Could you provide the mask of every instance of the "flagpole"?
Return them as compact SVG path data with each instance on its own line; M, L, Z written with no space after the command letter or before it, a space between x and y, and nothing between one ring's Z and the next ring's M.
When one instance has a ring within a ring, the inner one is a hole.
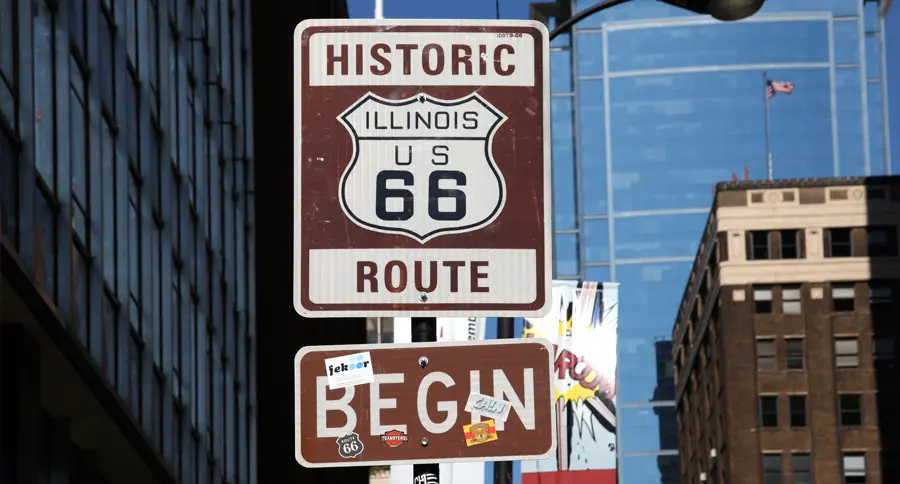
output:
M770 143L769 116L769 89L768 84L769 80L766 72L762 72L764 83L763 82L764 113L765 148L766 154L766 163L768 180L773 180L773 167Z

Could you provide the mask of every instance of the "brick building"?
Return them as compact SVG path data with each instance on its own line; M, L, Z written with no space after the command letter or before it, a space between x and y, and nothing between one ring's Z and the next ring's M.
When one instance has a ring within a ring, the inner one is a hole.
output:
M900 483L900 411L899 375L896 349L900 332L900 306L893 294L900 294L900 259L898 255L898 224L900 220L900 177L881 177L720 183L672 335L681 483L776 484Z

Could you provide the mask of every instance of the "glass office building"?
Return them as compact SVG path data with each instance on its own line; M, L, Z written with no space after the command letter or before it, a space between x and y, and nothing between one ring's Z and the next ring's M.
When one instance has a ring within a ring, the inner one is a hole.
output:
M765 105L764 77L796 84L791 96L779 95L768 102L774 178L891 174L887 122L883 8L874 0L770 0L756 17L737 23L723 23L653 0L636 0L589 17L578 24L573 35L562 35L553 42L551 55L556 278L620 282L619 367L619 481L627 484L677 483L678 460L671 363L671 330L709 209L714 184L748 172L751 179L766 178ZM576 11L593 4L596 0L574 1Z
M249 0L0 0L0 221L3 255L0 309L2 356L0 392L3 396L0 482L213 483L256 483L253 202Z

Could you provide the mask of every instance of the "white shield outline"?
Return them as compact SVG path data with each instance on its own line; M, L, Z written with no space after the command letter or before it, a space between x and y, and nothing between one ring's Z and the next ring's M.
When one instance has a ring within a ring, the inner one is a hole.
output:
M405 235L423 244L439 236L475 231L488 225L496 219L505 207L506 197L505 180L492 155L493 139L498 127L509 118L476 92L474 92L460 98L449 100L440 99L424 93L397 100L384 98L369 91L349 107L336 118L346 128L353 141L353 153L350 162L342 174L339 184L338 197L342 210L351 221L365 229L382 233ZM459 227L436 229L424 234L420 234L408 229L382 226L366 222L358 217L347 205L345 195L347 178L359 161L359 135L348 119L353 112L368 102L373 102L392 107L400 107L415 103L429 103L443 107L454 107L470 102L476 102L496 117L488 130L485 139L485 161L497 180L499 191L498 200L490 215L480 221Z

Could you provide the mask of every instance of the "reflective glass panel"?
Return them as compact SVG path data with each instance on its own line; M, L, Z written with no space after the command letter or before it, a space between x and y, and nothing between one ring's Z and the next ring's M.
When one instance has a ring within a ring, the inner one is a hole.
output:
M606 132L605 128L604 89L604 81L595 79L579 81L578 103L579 113L579 154L582 170L582 199L584 214L589 215L601 215L608 212L607 193Z
M659 359L666 360L665 352L657 348L669 344L676 315L693 261L637 264L616 264L616 279L620 284L620 311L618 353L619 386L617 396L617 402L649 402L658 399L657 395L665 388L667 377Z
M637 28L610 31L607 35L609 72L736 64L754 64L824 62L829 62L828 33L828 23L825 19L808 21L717 23L702 25L659 26L654 28ZM782 48L788 45L792 48Z
M615 249L616 259L630 259L672 257L693 257L701 240L708 217L707 213L690 214L614 217Z
M619 483L640 484L679 484L679 455L625 455L620 459L619 478Z
M550 57L550 81L552 93L564 93L572 91L572 57L570 49L551 50Z
M600 32L581 32L576 36L577 44L575 47L577 49L578 73L578 77L603 75L603 53L602 48L603 34Z
M573 103L570 97L553 98L551 102L552 115L552 155L553 167L552 172L553 180L554 214L555 230L575 229L576 214L575 197L575 164L573 144Z
M836 64L849 63L855 63L859 62L859 21L856 19L844 21L834 21L833 26L833 34L834 60Z
M611 129L613 186L616 210L625 211L703 207L709 206L714 184L748 168L751 178L765 177L764 80L759 71L731 71L615 78L611 82ZM830 176L833 172L832 128L830 78L828 69L807 68L779 70L777 80L788 80L799 86L793 95L780 95L770 101L771 148L776 178L786 178Z
M604 219L599 219L595 220L584 220L584 226L585 262L603 262L608 261L610 256L609 243L609 221Z
M619 452L623 453L634 452L646 452L662 450L677 450L677 430L674 405L666 405L664 406L620 407L617 412L619 429Z
M839 172L840 176L865 176L866 172L864 150L862 96L860 71L858 67L836 69L836 96L839 154L840 165Z
M578 240L576 234L560 234L556 236L555 253L555 261L554 272L555 277L573 276L578 274Z

